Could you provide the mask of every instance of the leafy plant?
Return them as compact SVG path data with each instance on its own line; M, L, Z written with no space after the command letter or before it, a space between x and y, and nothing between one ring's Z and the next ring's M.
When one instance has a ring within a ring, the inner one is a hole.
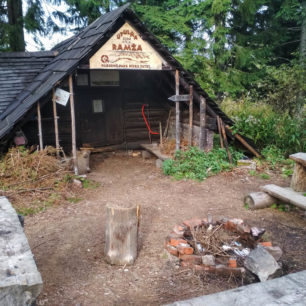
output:
M163 164L162 168L165 175L170 175L177 179L191 179L201 181L208 177L216 174L222 171L226 171L230 170L235 166L228 162L227 154L225 149L213 149L212 151L205 153L207 152L202 151L196 147L192 147L186 151L177 151L174 161L173 159L166 160ZM242 153L230 148L234 164L244 155Z
M269 175L265 173L261 173L260 176L262 179L266 179L266 180L270 179L270 176Z

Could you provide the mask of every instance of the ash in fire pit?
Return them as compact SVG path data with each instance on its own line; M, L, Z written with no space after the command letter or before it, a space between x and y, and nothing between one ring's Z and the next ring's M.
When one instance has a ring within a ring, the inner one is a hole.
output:
M208 218L200 219L195 219L184 221L182 225L177 225L173 228L173 232L166 238L165 247L168 252L181 260L181 266L193 268L197 271L207 272L226 275L232 275L244 277L246 273L246 269L259 277L260 281L264 281L274 276L280 271L280 267L277 262L282 255L281 249L264 240L262 237L266 230L255 227L250 227L240 219L224 219L213 222L212 218L209 214Z

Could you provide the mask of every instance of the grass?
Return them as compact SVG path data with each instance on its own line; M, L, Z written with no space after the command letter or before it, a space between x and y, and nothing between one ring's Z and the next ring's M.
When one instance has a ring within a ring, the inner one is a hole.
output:
M260 178L267 180L271 179L270 178L270 175L269 175L265 173L261 173L260 176Z
M162 168L165 175L169 175L173 177L178 180L183 179L190 179L200 181L202 181L208 177L216 174L222 171L227 171L232 170L235 166L238 160L242 158L243 154L233 148L230 148L231 153L234 164L230 164L228 160L227 154L225 149L214 149L209 152L205 152L201 150L196 147L191 147L185 151L177 151L174 159L166 160L163 164Z

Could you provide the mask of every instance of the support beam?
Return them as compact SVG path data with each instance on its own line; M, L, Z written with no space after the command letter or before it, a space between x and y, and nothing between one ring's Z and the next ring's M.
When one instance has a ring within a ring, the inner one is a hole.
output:
M217 116L217 117L217 123L219 135L220 141L220 145L223 150L224 147L222 135L221 122L221 120L219 116Z
M39 143L40 151L44 150L43 149L43 141L42 130L41 113L40 102L38 102L37 105L37 109L38 125L38 129Z
M200 150L204 150L206 146L206 108L206 100L205 98L201 96L200 101L200 133L199 146Z
M180 102L175 102L176 104L176 151L179 150L180 150ZM179 95L179 72L180 71L176 70L175 77L175 81L176 95Z
M59 143L59 139L58 124L58 120L56 104L55 97L55 88L52 89L52 95L53 109L54 121L55 135L56 153L58 159L59 157L59 147L60 149Z
M78 175L77 156L76 139L76 129L75 114L74 97L73 88L73 84L72 75L69 75L69 84L70 100L71 120L72 140L72 151L73 159L74 171L75 175Z
M191 146L192 146L192 141L193 133L192 135L193 125L193 87L194 86L190 85L189 90L190 99L189 104L189 134L188 145Z

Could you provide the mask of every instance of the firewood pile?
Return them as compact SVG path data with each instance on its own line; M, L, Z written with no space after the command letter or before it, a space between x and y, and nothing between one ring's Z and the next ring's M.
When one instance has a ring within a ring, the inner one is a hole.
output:
M32 148L28 149L21 147L14 147L9 150L7 154L3 156L0 162L0 195L8 197L14 205L17 210L22 210L27 207L24 214L31 213L34 209L36 204L41 206L53 203L59 202L64 198L75 196L75 193L71 187L71 183L72 177L70 173L68 164L61 161L56 158L56 150L52 147L47 147L42 151L38 151Z
M257 227L251 227L246 224L240 219L224 219L213 222L212 217L208 215L208 218L187 220L180 225L176 225L173 229L172 233L166 238L165 247L170 254L179 258L181 266L191 268L198 272L207 272L225 275L232 275L244 278L247 272L254 275L254 279L258 279L262 281L279 274L280 270L279 260L282 255L282 251L279 247L275 246L269 241L265 241L264 236L265 230Z

